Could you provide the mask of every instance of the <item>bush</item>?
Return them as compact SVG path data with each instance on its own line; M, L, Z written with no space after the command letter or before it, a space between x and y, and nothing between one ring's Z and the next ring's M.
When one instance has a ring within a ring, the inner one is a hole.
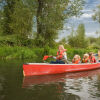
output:
M37 57L37 56L34 51L33 51L30 49L26 47L16 47L18 46L12 47L6 47L8 46L4 47L6 46L0 48L0 58L10 59L14 58L23 59L27 59Z
M0 46L22 46L33 47L34 45L34 40L32 39L25 38L27 39L21 37L17 35L8 35L0 37Z
M95 44L93 44L89 46L88 45L88 49L100 49L100 45L93 43Z

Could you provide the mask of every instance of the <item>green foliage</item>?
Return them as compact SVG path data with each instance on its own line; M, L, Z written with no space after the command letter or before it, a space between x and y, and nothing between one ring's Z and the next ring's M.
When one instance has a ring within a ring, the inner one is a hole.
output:
M26 39L22 37L18 36L14 34L15 35L11 35L1 36L0 39L0 46L22 46L33 47L34 45L34 41L31 39L27 39L26 37Z
M7 0L5 1L6 3L5 7L4 5L4 9L3 16L4 14L3 19L3 33L8 34L13 34L13 30L10 25L11 24L13 19L11 18L13 17L11 17L14 12L14 7L16 2L13 0Z
M11 58L15 59L13 58L21 59L25 59L34 58L35 57L36 59L37 56L33 50L26 47L18 47L16 46L12 48L13 47L3 46L5 47L0 47L0 58L5 59L13 59Z
M92 37L88 37L88 39L90 43L91 44L96 43L97 39L98 38Z
M4 10L3 14L4 12L3 16L4 14L3 19L4 17L3 22L3 29L4 33L8 35L9 34L17 34L24 38L28 37L29 34L31 34L33 25L33 18L34 10L32 10L32 5L29 5L30 1L33 1L31 0L6 0L6 5L4 6Z
M84 24L79 24L78 28L75 33L73 30L71 34L68 38L68 42L72 47L81 48L86 48L87 47L89 42L87 38L86 40L85 33L85 31Z
M100 45L99 45L95 43L92 44L87 47L90 49L100 49Z
M88 49L90 48L87 49L78 49L72 48L68 48L67 55L68 53L68 59L71 60L74 56L76 54L80 55L81 59L85 53L87 53L92 52L97 53L98 49L94 48L96 49L92 48Z
M12 17L12 23L10 25L13 31L13 34L18 34L22 36L20 37L26 37L24 38L28 37L28 36L32 31L33 21L32 23L33 18L33 14L30 9L30 8L25 5L22 1L18 1L18 3L17 1L14 9L14 12L11 17Z
M0 10L0 35L4 34L3 33L3 12L4 11Z
M63 27L63 23L64 25L63 21L68 18L73 16L78 15L81 9L80 7L82 7L83 0L82 1L80 0L72 0L74 1L74 5L71 1L67 0L45 0L41 1L43 0L38 0L37 16L37 36L36 38L37 44L35 44L41 47L45 46L46 45L50 45L48 46L52 47L55 39L57 38L58 34L58 30L62 29ZM72 11L70 12L72 13L68 13L66 10L69 10L69 12ZM70 14L73 13L72 15Z
M85 0L69 0L69 4L66 10L66 12L67 16L66 14L67 18L74 16L78 17L82 14L81 10L82 10L85 3Z
M43 48L29 48L25 47L13 46L14 47L8 46L2 46L4 47L0 47L0 58L3 59L34 59L32 58L39 59L37 60L42 62L43 56L46 55L51 55L56 56L57 52L57 49L53 49L48 47L49 52L45 52L45 49ZM70 60L70 62L75 54L79 54L81 57L82 59L83 55L83 54L91 52L97 53L98 49L94 48L96 49L92 48L93 49L89 48L91 49L87 48L89 49L82 49L68 48L64 48L68 50L67 52L68 60ZM48 61L54 60L55 59L49 58Z
M96 13L92 16L93 20L97 20L100 24L100 5L97 6L98 9L93 12Z
M21 40L20 41L21 43L19 44L25 45L26 42L26 46L28 41L25 42L25 40L28 40L29 35L31 35L34 30L33 26L35 26L36 29L35 30L37 29L37 33L35 38L35 42L36 46L40 47L44 47L48 45L50 47L54 47L56 43L55 44L55 40L57 37L59 32L58 31L63 28L64 20L69 18L70 17L75 16L80 14L80 10L81 10L83 5L82 5L84 0L48 0L5 0L5 4L3 4L2 11L3 11L2 14L3 17L2 24L3 35L13 35L13 34L17 35L17 40L19 41L19 36ZM0 20L0 25L1 23L1 18ZM2 1L3 3L3 0ZM67 12L68 11L70 12Z
M88 48L95 49L100 49L100 37L94 38L96 37L89 37L88 39L90 43L89 44Z

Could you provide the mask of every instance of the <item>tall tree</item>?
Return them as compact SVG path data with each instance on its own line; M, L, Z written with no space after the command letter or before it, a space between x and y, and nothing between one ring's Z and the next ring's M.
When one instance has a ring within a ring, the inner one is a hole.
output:
M14 12L15 0L5 0L6 4L4 7L4 17L3 30L5 34L12 34L13 32L13 31L10 26L10 25L12 22L12 18L11 17Z
M34 0L35 1L31 0L6 0L6 5L4 7L4 26L3 24L4 28L4 33L7 34L16 34L24 37L28 37L28 34L30 34L32 30L33 26L33 19L34 11L37 9L34 9L36 3L33 3L36 1Z
M85 41L85 29L84 24L79 24L78 28L76 32L77 32L76 39L77 37L77 42L78 46L77 44L78 47L83 47L84 48L86 46Z
M13 18L11 19L13 19L11 24L10 25L12 30L13 28L13 33L16 34L18 34L23 37L26 37L31 33L33 24L33 13L29 7L27 7L29 6L24 3L26 2L18 1L17 0L14 10L14 12L11 17Z
M4 11L0 10L0 36L3 32L3 28L2 30L3 24L2 26L3 22L3 12Z
M78 28L77 28L76 32L72 31L72 34L69 36L68 40L69 44L73 47L82 48L86 48L88 45L88 41L85 36L85 29L84 24L79 24ZM74 35L71 35L73 34L74 32Z
M96 13L92 16L93 20L97 20L100 24L100 5L98 5L97 8L97 10L94 10L94 13Z
M95 13L92 17L94 21L95 19L98 23L99 22L100 25L100 5L98 5L96 10L94 10L94 14ZM100 30L96 31L97 36L98 34L97 42L96 43L100 45Z
M55 38L57 38L58 32L58 30L62 29L64 23L64 19L67 19L69 17L74 16L79 14L80 10L79 10L81 6L82 8L82 2L81 3L76 1L82 1L84 0L73 0L78 3L74 4L72 4L71 0L38 0L37 16L37 34L36 41L37 45L41 46L41 47L45 45L47 45L52 46L52 45L54 42ZM68 13L67 11L68 9ZM71 10L71 14L70 12Z

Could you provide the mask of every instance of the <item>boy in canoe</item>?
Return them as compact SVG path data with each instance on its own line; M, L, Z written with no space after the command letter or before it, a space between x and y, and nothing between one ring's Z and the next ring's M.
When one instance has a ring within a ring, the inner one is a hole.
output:
M52 58L56 59L56 61L52 61L49 63L54 64L63 64L67 63L67 54L66 53L67 49L66 48L65 50L63 45L59 45L57 53L57 56Z

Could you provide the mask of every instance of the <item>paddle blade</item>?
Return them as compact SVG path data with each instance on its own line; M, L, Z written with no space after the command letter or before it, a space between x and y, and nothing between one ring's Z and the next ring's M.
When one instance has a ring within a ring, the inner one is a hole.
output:
M43 60L47 60L49 56L47 55L46 54L43 58Z

